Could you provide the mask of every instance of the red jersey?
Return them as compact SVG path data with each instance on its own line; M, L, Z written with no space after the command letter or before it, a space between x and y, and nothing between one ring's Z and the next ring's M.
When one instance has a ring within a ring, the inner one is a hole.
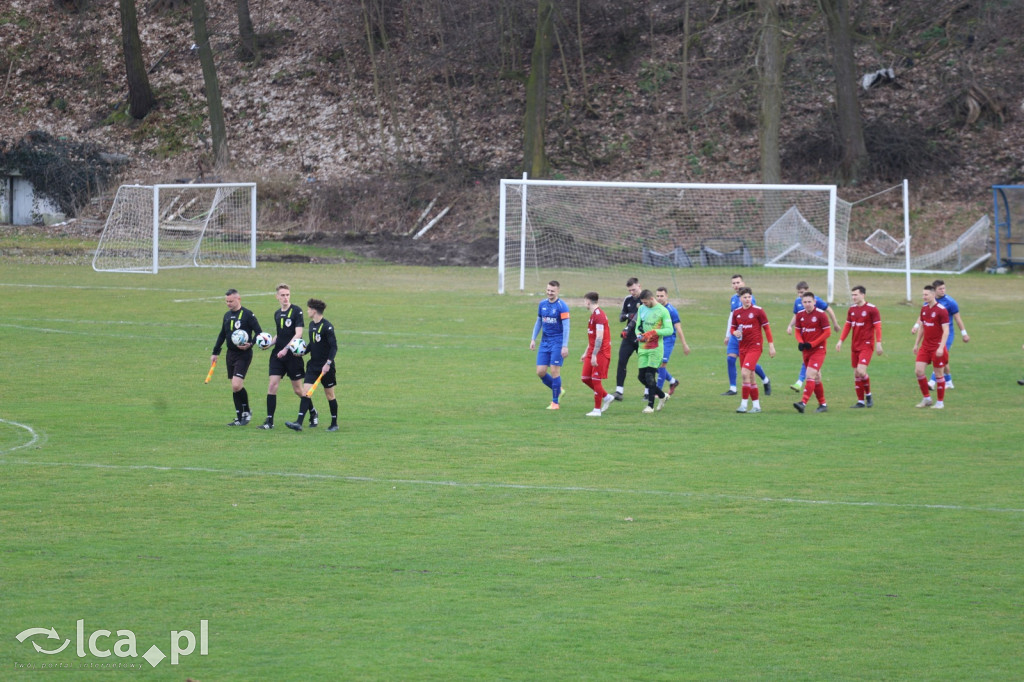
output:
M881 341L881 324L880 313L875 305L868 303L858 306L852 306L848 311L846 324L841 337L844 341L848 333L852 330L851 352L863 350L873 350L875 341Z
M767 316L762 308L753 305L748 308L738 308L732 314L730 329L730 334L738 328L742 329L742 336L739 340L739 347L741 355L747 350L759 348L762 346L762 328L769 343L773 342Z
M599 308L595 308L590 317L588 323L588 345L586 355L593 355L598 326L603 329L602 335L603 335L601 346L598 352L599 356L611 356L611 342L609 324L606 314Z
M938 348L942 340L943 331L942 324L949 325L949 314L945 307L937 303L932 306L926 305L922 307L919 319L923 329L923 334L920 348L932 352Z
M823 311L816 308L809 312L802 310L795 315L795 337L798 342L811 343L815 348L820 347L830 335L831 327L827 314Z

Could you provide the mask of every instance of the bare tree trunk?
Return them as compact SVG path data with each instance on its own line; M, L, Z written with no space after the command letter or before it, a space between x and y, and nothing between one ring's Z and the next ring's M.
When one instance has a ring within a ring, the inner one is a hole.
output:
M864 138L862 120L857 97L857 80L853 51L848 0L817 0L826 20L833 51L833 60L836 83L836 99L838 128L842 153L840 164L840 175L843 182L848 184L857 182L865 173L869 159Z
M776 184L781 182L781 167L779 139L781 115L783 61L778 9L778 0L758 0L758 9L761 16L760 73L761 99L759 128L762 183Z
M531 69L526 85L526 108L524 122L524 168L532 178L542 178L547 176L549 171L549 162L545 150L545 144L547 97L550 63L552 51L554 5L552 0L538 0L537 26L531 60Z
M136 119L143 119L157 103L149 82L146 68L143 59L141 43L138 31L138 24L135 0L119 0L122 41L128 88L129 114Z
M192 16L195 42L198 50L204 81L204 87L207 100L213 148L215 170L220 170L230 165L230 156L228 148L225 122L222 102L216 70L207 30L207 11L205 0L191 0Z
M238 16L240 44L238 52L238 58L242 61L258 61L258 49L249 7L249 0L237 0L237 12Z
M681 93L680 102L682 115L688 118L689 113L688 92L689 50L690 35L691 31L690 22L690 0L685 0L684 6L683 27L683 42L680 68L681 80Z

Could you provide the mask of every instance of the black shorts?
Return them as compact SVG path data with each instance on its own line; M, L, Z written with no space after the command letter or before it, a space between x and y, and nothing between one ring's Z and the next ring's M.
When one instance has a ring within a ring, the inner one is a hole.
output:
M289 352L282 358L277 358L277 351L271 351L269 362L269 376L288 376L290 380L302 379L305 375L304 363L302 357L293 354Z
M226 368L229 378L237 376L244 379L253 357L253 352L251 348L245 351L239 351L233 348L228 347L226 357Z
M312 385L319 376L323 366L310 364L307 365L304 383ZM332 363L328 372L326 372L321 380L321 385L325 388L332 388L337 384L334 364Z

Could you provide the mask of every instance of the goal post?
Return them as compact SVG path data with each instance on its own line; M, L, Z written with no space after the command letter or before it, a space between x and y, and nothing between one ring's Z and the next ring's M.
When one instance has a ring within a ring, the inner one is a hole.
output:
M837 204L836 185L797 185L564 181L522 179L501 179L499 203L498 293L514 288L525 290L527 270L578 270L644 266L681 268L706 266L739 267L765 263L764 233L793 208L820 233L826 235L825 263L834 263L834 241ZM830 293L835 266L828 267Z
M211 183L194 184L121 185L118 190L104 226L92 265L95 271L156 273L161 269L191 267L256 267L256 183Z

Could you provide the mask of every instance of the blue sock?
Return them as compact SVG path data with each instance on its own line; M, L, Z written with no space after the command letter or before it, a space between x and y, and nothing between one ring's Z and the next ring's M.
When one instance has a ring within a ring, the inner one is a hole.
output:
M762 379L762 381L766 381L766 376L764 371L760 365L759 364L755 366L755 371L758 377Z
M933 371L930 377L930 381L934 382L936 380L936 376L934 372Z
M951 374L945 372L944 376L944 380L945 380L947 384L951 382L952 378Z
M799 373L799 383L803 383L806 377L806 373L807 369L806 365L801 365L801 369Z
M551 388L554 380L550 374L546 374L540 378L547 387Z
M658 375L657 384L658 388L662 388L666 381L671 382L670 375L669 375L666 367L659 367L658 371Z
M730 355L727 359L729 382L730 387L735 387L737 379L737 360L739 359Z
M553 397L553 402L558 403L561 390L562 381L560 376L552 379L552 385L551 385Z

